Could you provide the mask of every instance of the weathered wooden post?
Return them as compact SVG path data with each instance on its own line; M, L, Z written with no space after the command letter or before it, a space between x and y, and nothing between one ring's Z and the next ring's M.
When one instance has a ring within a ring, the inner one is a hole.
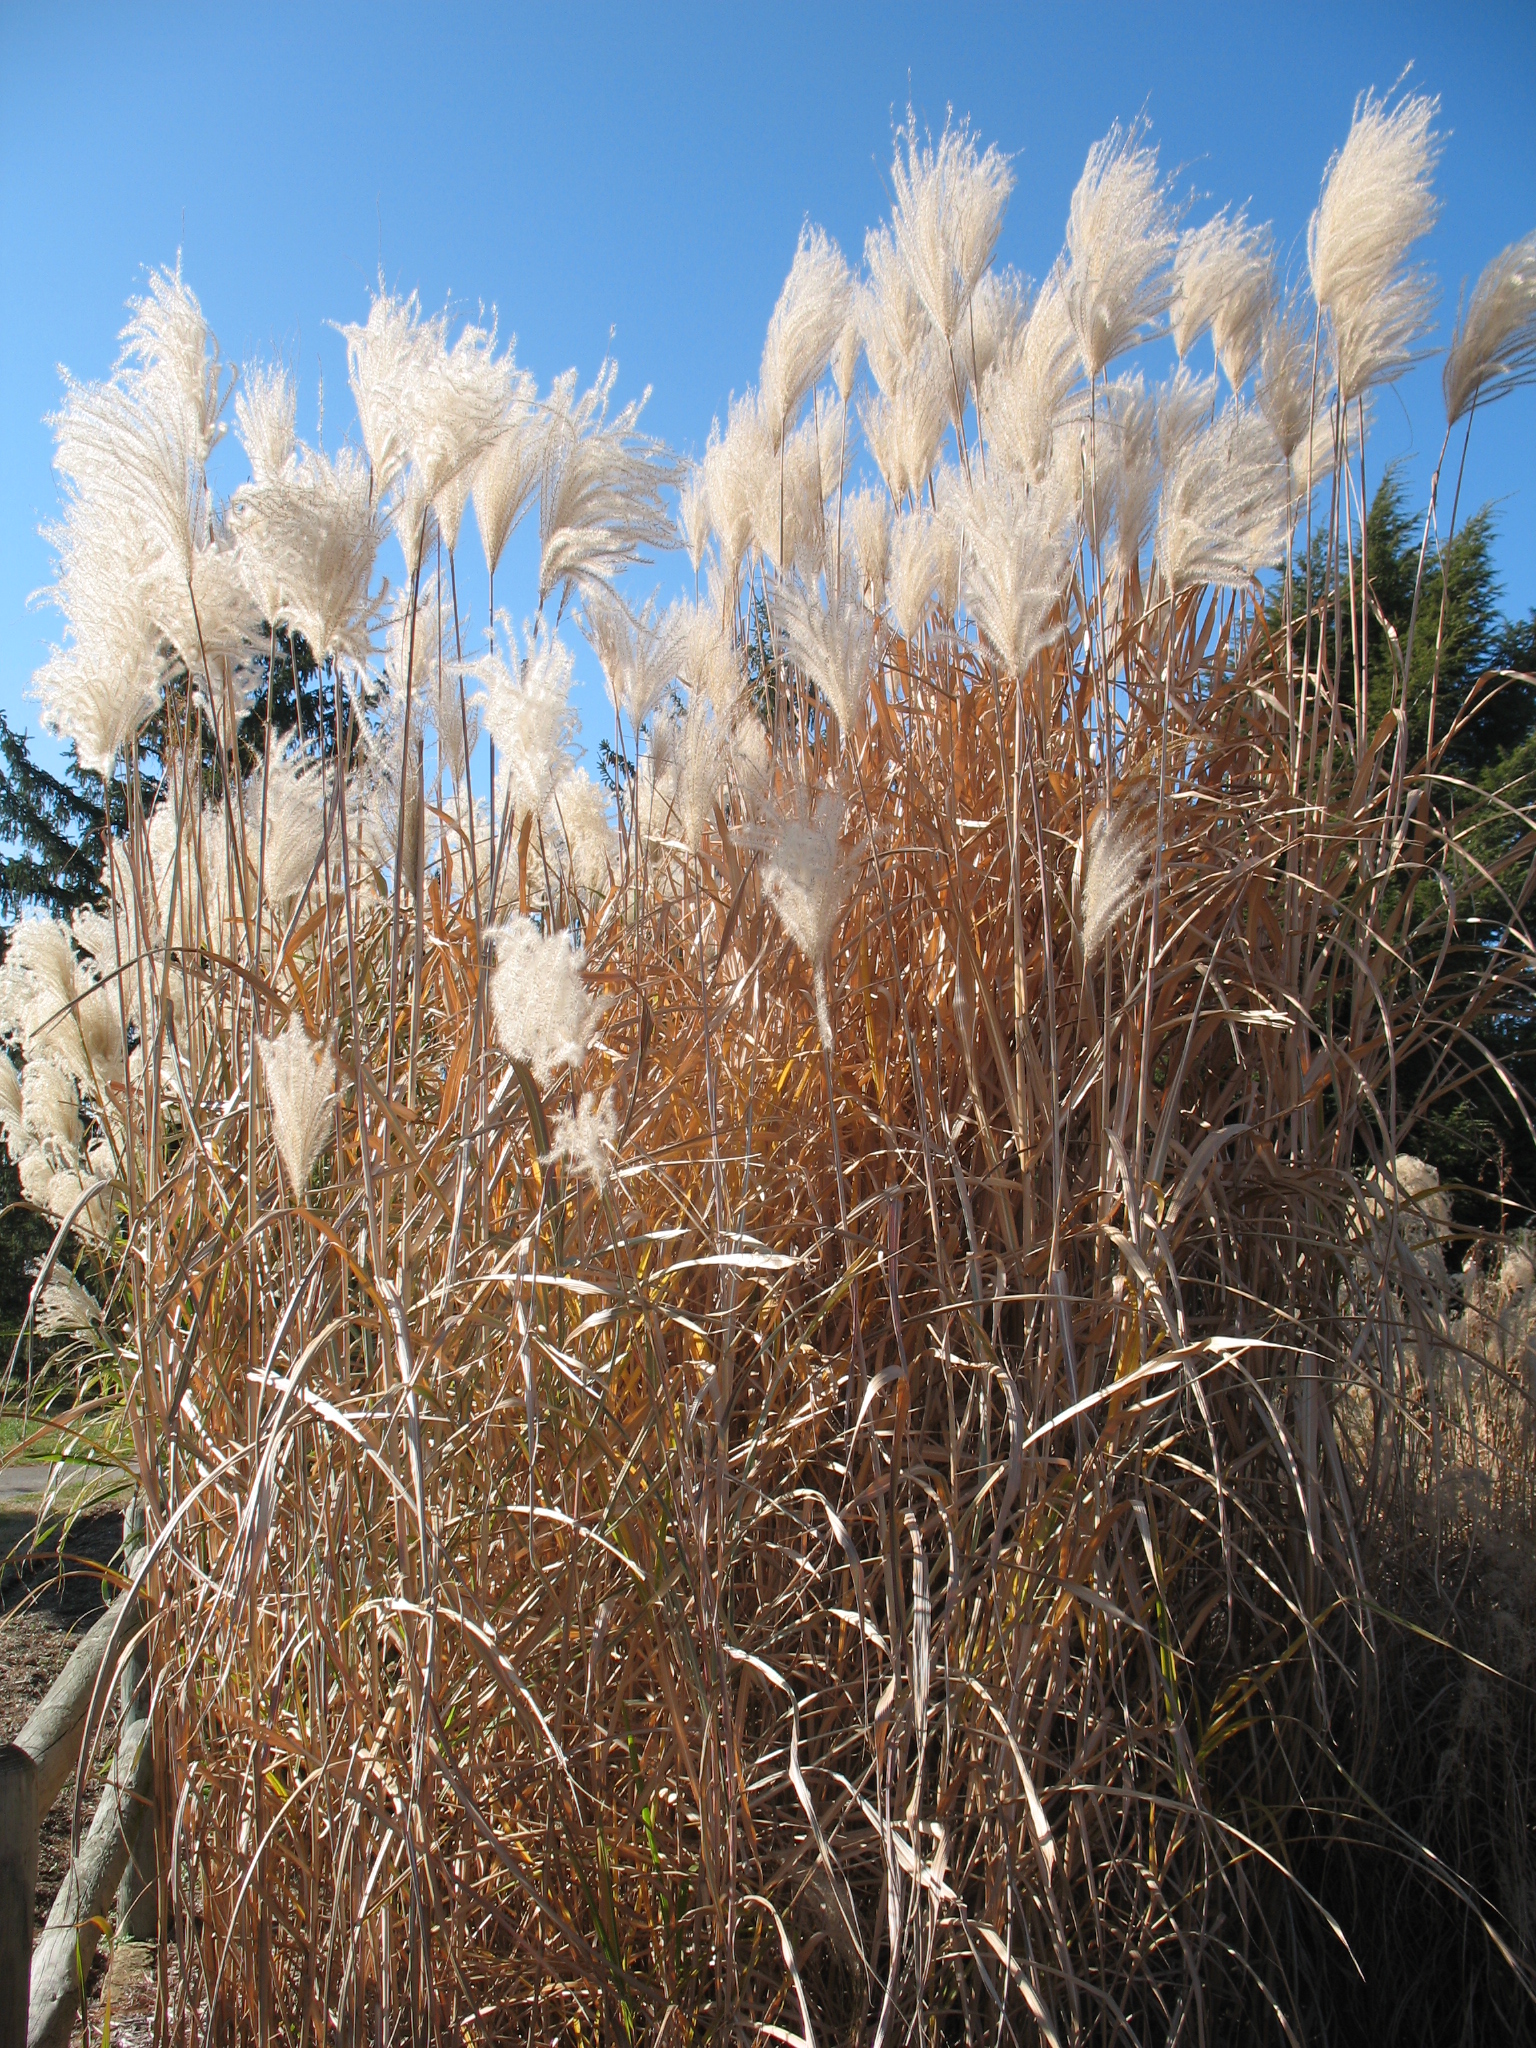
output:
M37 1869L38 1828L37 1767L29 1753L13 1743L0 1748L0 2048L26 2048Z
M158 1938L157 1840L153 1804L150 1800L130 1823L130 1855L117 1891L115 1918L117 1939L146 1943ZM121 1746L132 1747L139 1723L147 1719L149 1712L148 1644L142 1632L146 1617L142 1597L130 1624L140 1631L125 1660L121 1677ZM135 1498L124 1519L124 1550L132 1566L138 1563L144 1542L144 1512L142 1498Z

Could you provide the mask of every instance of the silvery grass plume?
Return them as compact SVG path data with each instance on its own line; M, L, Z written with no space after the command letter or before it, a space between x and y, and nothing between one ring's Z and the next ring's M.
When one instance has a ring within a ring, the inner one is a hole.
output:
M252 775L245 785L244 798L251 859L260 861L263 896L274 911L285 915L300 892L307 888L319 862L326 829L325 794L320 775L283 756L270 756L264 770Z
M888 394L864 399L858 411L866 442L895 504L917 500L934 468L945 430L953 415L952 378L943 345L932 339L924 343Z
M1536 232L1532 232L1491 260L1480 277L1463 315L1459 318L1444 365L1443 384L1448 426L1454 426L1476 403L1487 403L1536 380Z
M896 246L927 315L947 346L953 346L978 284L991 259L1014 180L1005 158L994 146L979 156L965 124L944 130L937 145L919 145L914 115L909 112L904 163L899 139L891 174L895 198L892 229Z
M1283 309L1276 307L1266 327L1261 345L1260 370L1255 396L1287 464L1291 463L1320 410L1315 389L1314 360L1314 322L1307 318L1303 307L1294 296Z
M518 819L543 817L554 791L569 771L578 722L568 700L575 666L570 649L540 622L529 631L526 655L519 665L514 642L508 646L510 661L504 661L493 651L465 669L483 686L479 701L484 723L498 749L498 766Z
M460 521L474 472L504 432L508 412L517 387L510 355L495 356L496 333L471 326L463 330L450 349L440 346L432 352L430 375L417 390L410 444L412 462L421 479L421 491L430 500L446 548L456 548Z
M508 539L534 500L542 471L549 420L537 406L535 380L524 371L510 371L511 385L499 427L473 469L470 490L489 575L494 578Z
M889 398L904 378L915 356L933 339L934 329L891 228L868 230L864 246L864 280L855 292L855 321L870 373L879 391Z
M1439 102L1423 96L1407 96L1393 111L1368 91L1357 104L1349 136L1326 170L1320 201L1309 225L1308 252L1313 293L1328 322L1338 396L1346 406L1372 385L1393 378L1416 356L1435 306L1434 284L1426 272L1406 266L1407 251L1432 227L1437 210L1430 183L1440 144L1432 125Z
M656 843L676 838L693 854L701 852L716 805L726 785L732 762L730 732L723 719L717 718L707 701L700 698L682 717L670 716L657 720L648 757L649 789L640 794L647 810L647 834Z
M583 895L598 895L607 888L617 854L617 841L604 792L580 769L573 769L558 782L550 805L558 828L563 868L573 887Z
M1138 126L1123 135L1117 123L1106 138L1093 146L1071 201L1066 238L1070 266L1065 277L1065 294L1085 373L1095 379L1115 358L1152 336L1166 315L1173 286L1168 267L1176 236L1155 151L1140 147Z
M430 377L435 353L444 346L443 321L421 321L416 294L403 301L386 292L382 287L372 299L366 323L338 325L346 343L349 379L372 472L373 499L382 502L410 461L415 395L420 385Z
M298 1011L293 1012L284 1031L275 1040L257 1036L256 1043L269 1098L273 1138L296 1200L307 1190L313 1167L332 1137L337 1061L331 1044L310 1040Z
M700 572L710 537L709 509L707 488L702 467L693 464L687 472L679 493L678 530L696 577Z
M839 250L818 227L803 228L792 265L769 322L762 358L760 380L764 414L775 454L813 384L827 366L851 310L852 290L846 264Z
M29 1058L21 1082L22 1115L27 1132L43 1149L62 1148L64 1155L77 1153L84 1139L79 1099L73 1077L44 1058ZM54 1150L55 1159L63 1155Z
M928 610L938 577L938 546L933 515L925 505L898 515L891 530L891 610L902 638L911 641L917 636Z
M282 471L238 488L233 502L232 527L247 588L271 624L302 635L317 661L342 660L360 667L369 659L383 598L370 587L380 536L367 467L355 450L342 449L334 459L312 449Z
M861 726L874 651L875 625L871 612L850 591L832 595L825 603L813 592L790 585L779 592L778 606L785 651L791 661L817 686L837 716L841 737L851 742ZM883 514L879 522L882 538L886 532ZM883 582L884 563L879 568Z
M613 1089L609 1089L599 1098L595 1092L586 1092L574 1108L563 1111L557 1118L550 1133L551 1143L549 1151L538 1156L543 1166L561 1163L601 1191L611 1177L619 1137L619 1125Z
M243 618L224 623L234 591L222 562L200 563L212 537L204 463L221 430L219 417L228 389L215 342L178 273L154 272L146 298L133 302L122 352L107 382L87 385L66 378L64 404L52 418L66 502L64 520L45 530L59 565L50 594L66 623L65 641L35 679L46 725L76 744L83 765L103 777L160 703L162 640L171 636L190 670L205 668L201 647L209 637L239 641ZM202 635L193 630L189 585L208 614Z
M1016 345L1027 323L1031 302L1029 281L1010 268L987 270L977 284L953 352L954 369L960 398L974 397L998 356Z
M762 854L764 885L779 920L812 972L818 1028L823 1045L830 1052L834 1047L826 974L826 955L849 897L856 869L840 847L846 800L831 790L812 791L802 782L795 787L791 808L771 803L760 820L742 831L742 841Z
M1152 853L1153 826L1144 814L1121 802L1105 812L1102 807L1091 821L1082 847L1081 936L1085 965L1094 964L1114 923L1142 894L1144 875Z
M235 397L234 407L240 440L256 486L275 482L287 474L295 459L296 391L284 368L271 368L258 364L246 369Z
M0 1132L4 1135L11 1159L18 1163L30 1146L26 1129L20 1078L14 1065L8 1056L0 1051Z
M1198 584L1235 590L1247 587L1258 570L1282 558L1289 529L1290 506L1286 472L1270 427L1257 411L1233 400L1212 426L1190 440L1165 475L1160 502L1156 545L1157 561L1170 591L1177 592Z
M1042 287L1023 327L1003 345L983 384L983 409L992 447L1029 484L1042 480L1050 468L1054 436L1078 373L1077 344L1061 266L1057 267Z
M563 1067L578 1067L586 1057L603 1005L588 990L582 975L583 953L562 930L543 933L531 920L519 918L494 934L495 965L489 993L498 1041L513 1060L526 1064L541 1087L549 1087Z
M757 397L750 392L730 401L726 429L722 435L717 418L712 424L702 467L711 525L719 544L722 568L729 582L734 582L753 539L754 509L763 492L768 471L776 471L771 440Z
M956 506L964 528L962 583L965 601L985 640L1010 674L1020 679L1053 630L1050 617L1060 602L1069 540L1069 505L1055 476L1028 492L1003 479L977 483Z
M103 1313L95 1299L68 1270L56 1265L44 1290L36 1310L35 1325L38 1334L46 1338L80 1336L94 1337L101 1332Z
M1170 329L1182 361L1202 334L1211 331L1216 356L1234 392L1240 389L1259 354L1274 295L1272 246L1268 227L1249 227L1242 212L1230 219L1225 208L1210 221L1182 235L1174 260Z
M637 424L650 389L609 420L607 410L618 367L608 362L593 387L577 398L575 370L557 379L548 402L549 427L543 450L539 505L541 551L539 597L541 606L558 587L562 606L574 585L590 591L643 560L648 547L666 548L672 542L673 528L661 492L675 481L675 467L658 442L638 435Z
M648 603L637 618L617 595L601 586L589 594L584 603L582 623L587 640L598 657L611 703L638 733L664 698L677 675L687 618L677 605L658 618Z
M878 612L883 606L889 567L891 527L890 499L865 489L848 497L843 508L843 524L857 571L857 587L862 587L871 610Z

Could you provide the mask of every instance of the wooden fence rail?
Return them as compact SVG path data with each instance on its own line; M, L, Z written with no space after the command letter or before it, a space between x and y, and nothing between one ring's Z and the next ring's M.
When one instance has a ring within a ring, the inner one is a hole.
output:
M130 1635L142 1621L142 1603L118 1600L93 1625L11 1746L0 1748L0 2048L65 2048L113 1898L130 1865L135 1875L118 1907L143 1925L146 1888L153 1914L153 1853L139 1851L140 1838L151 1822L152 1734L143 1699L143 1658L130 1651L123 1674L124 1710L119 1746L90 1827L53 1904L46 1927L33 1946L38 1826L77 1769L85 1730L104 1667L116 1671ZM130 1580L139 1558L130 1559Z

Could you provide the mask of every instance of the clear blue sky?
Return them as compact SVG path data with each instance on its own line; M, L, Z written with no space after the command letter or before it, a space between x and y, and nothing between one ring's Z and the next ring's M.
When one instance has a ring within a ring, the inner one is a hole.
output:
M327 321L363 318L376 272L435 308L493 306L541 385L572 362L588 378L610 345L621 363L620 397L654 385L647 425L685 452L702 448L712 415L756 375L764 327L806 216L821 222L853 259L885 207L893 121L911 104L936 129L950 106L1014 156L1018 182L998 255L1040 278L1059 249L1069 196L1089 146L1114 120L1147 111L1165 164L1210 205L1246 201L1299 275L1320 177L1362 87L1388 88L1411 61L1415 85L1442 96L1442 218L1426 252L1441 277L1447 333L1461 282L1536 220L1536 5L1093 6L645 6L141 5L91 6L0 0L0 267L12 306L0 332L0 703L37 732L27 686L57 626L26 600L52 573L38 527L56 506L48 428L60 362L87 378L109 370L125 297L176 250L228 357L281 354L301 375L300 433L313 439L322 377L328 447L353 430L342 343ZM1496 501L1506 608L1536 605L1536 392L1510 398L1475 428L1463 504ZM1380 401L1371 464L1407 454L1421 496L1442 428L1437 369L1426 369ZM497 592L519 614L533 602L504 575Z

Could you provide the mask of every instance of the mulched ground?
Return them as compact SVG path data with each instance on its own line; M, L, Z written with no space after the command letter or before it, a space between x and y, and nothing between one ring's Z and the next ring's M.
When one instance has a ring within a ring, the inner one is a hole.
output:
M114 1509L83 1516L59 1537L57 1555L8 1566L0 1598L0 1741L13 1740L102 1610L102 1574L121 1563L122 1514ZM102 1947L88 1981L91 2040L101 2040L105 1991L110 1993L112 2048L151 2048L154 2008L152 1950L128 1950L113 1958L109 1975L106 1947ZM42 1929L69 1862L73 1798L68 1785L40 1824L35 1926ZM23 1559L30 1546L34 1516L25 1504L9 1504L0 1514L0 1560ZM89 1825L89 1806L81 1823Z
M80 1518L62 1537L58 1559L26 1565L0 1598L0 1740L12 1741L102 1610L102 1574L118 1560L122 1537L122 1515L116 1509ZM40 1824L36 1924L42 1927L68 1863L73 1802L67 1788ZM0 1555L13 1554L29 1532L30 1518L23 1512L0 1515Z

